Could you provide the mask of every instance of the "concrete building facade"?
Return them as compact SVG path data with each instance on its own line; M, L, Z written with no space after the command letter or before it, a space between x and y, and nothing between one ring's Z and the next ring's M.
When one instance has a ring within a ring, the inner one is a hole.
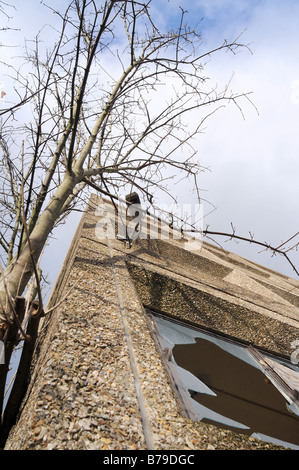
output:
M103 200L93 195L82 218L50 298L48 307L57 307L42 320L26 397L23 401L17 421L8 438L5 450L67 449L72 450L222 450L299 448L298 392L299 388L296 342L299 338L299 282L207 243L179 236L162 224L158 229L156 237L139 237L130 244L122 237L105 236L101 222L108 215L99 210ZM113 204L108 204L109 210L114 211Z

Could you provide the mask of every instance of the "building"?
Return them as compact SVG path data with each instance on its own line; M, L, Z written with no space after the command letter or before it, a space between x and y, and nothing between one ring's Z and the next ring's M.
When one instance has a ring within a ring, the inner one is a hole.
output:
M48 305L56 308L42 319L28 390L16 424L12 430L6 444L6 450L66 449L135 450L276 449L299 449L299 386L297 356L299 340L299 282L205 242L186 237L159 221L153 229L157 236L149 237L150 216L143 225L144 237L135 223L133 229L140 234L131 242L124 233L108 236L110 228L103 223L113 217L115 206L93 196L89 202L65 260Z

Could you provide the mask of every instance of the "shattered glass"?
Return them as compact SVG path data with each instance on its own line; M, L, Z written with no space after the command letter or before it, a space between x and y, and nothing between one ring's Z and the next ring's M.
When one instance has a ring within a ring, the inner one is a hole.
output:
M281 386L284 382L284 372L292 378L293 383L299 383L299 367L278 357L268 356L263 351L263 356L259 356L260 353L247 346L203 330L191 327L150 312L155 323L163 348L167 348L170 352L168 360L175 368L178 377L187 394L191 406L198 420L243 433L258 439L280 445L288 448L299 449L299 412L298 401Z

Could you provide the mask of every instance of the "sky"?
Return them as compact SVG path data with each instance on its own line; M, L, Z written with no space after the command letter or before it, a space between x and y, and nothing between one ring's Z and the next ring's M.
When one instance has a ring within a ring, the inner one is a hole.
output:
M240 236L248 236L250 231L259 240L276 246L298 232L299 198L299 37L299 2L290 0L282 2L274 0L268 1L200 0L186 1L173 1L187 10L192 18L201 18L203 41L208 45L220 44L223 39L234 39L241 34L240 41L249 45L251 52L245 49L234 56L227 54L212 60L207 67L210 77L220 83L225 83L233 75L231 86L234 91L251 92L250 98L254 105L244 102L242 108L243 115L233 106L223 109L208 122L205 134L198 139L198 153L203 165L210 169L202 174L201 184L202 196L212 204L205 204L204 228L207 223L210 230L231 232L231 222ZM298 278L289 265L281 256L272 257L270 252L261 253L258 247L244 243L228 242L217 236L217 241L225 248L292 277ZM295 251L291 257L298 267L299 258Z
M250 231L259 240L276 246L298 232L299 195L299 1L288 0L282 1L273 0L153 0L152 7L154 16L160 27L170 28L178 19L179 7L187 10L191 23L199 23L202 34L202 47L206 49L221 45L224 40L233 40L241 34L240 41L250 47L241 49L238 54L219 54L206 64L206 71L212 82L223 86L231 80L230 87L235 92L251 92L250 101L242 100L241 110L232 105L220 110L208 122L204 133L199 136L196 142L199 162L208 169L201 174L200 186L204 207L204 228L208 225L210 230L230 232L232 223L238 235L248 236ZM31 37L45 22L53 21L53 15L46 16L44 7L39 0L10 0L15 7L11 23L20 29L13 34L13 41L20 44L24 37ZM45 254L46 267L53 281L56 277L80 217L76 212L66 225L59 227ZM224 248L289 276L297 278L289 264L280 256L273 257L269 252L261 253L259 248L244 242L230 242L219 236L216 240ZM9 60L10 49L1 50L2 60ZM47 0L51 6L67 4L67 0L57 1ZM299 255L294 251L292 259L299 269ZM186 198L186 202L194 202L194 197L191 192ZM0 77L0 84L5 82L5 77Z

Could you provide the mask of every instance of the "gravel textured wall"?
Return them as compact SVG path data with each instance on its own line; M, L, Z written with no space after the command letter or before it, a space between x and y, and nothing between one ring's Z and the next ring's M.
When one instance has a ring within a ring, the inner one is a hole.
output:
M68 293L66 298L42 323L29 385L16 425L12 430L6 445L6 450L75 449L133 450L154 449L271 449L276 447L205 423L195 423L185 416L174 392L144 307L154 308L232 336L253 342L288 356L290 343L298 334L297 283L263 268L207 245L201 253L188 252L188 242L177 240L160 242L141 240L129 250L122 242L115 240L99 240L94 234L99 217L95 215L96 196L89 203L89 208L83 217L53 292L49 306L57 304ZM268 294L268 285L278 294L292 289L292 296L274 298L272 303L263 291L254 292L236 279L226 279L237 267L243 281L254 275L256 284Z

